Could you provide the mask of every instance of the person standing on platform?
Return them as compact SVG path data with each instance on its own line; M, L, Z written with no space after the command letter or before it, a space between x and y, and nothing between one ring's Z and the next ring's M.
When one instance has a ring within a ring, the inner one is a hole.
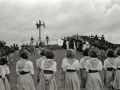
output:
M86 61L86 65L87 77L86 89L84 90L103 90L103 88L101 80L100 73L102 71L103 65L102 67L102 62L99 60L97 55L95 51L94 50L90 50L88 54L89 54L90 58L90 59Z
M32 36L31 38L31 43L29 44L33 45L34 38Z
M64 83L64 87L62 84L63 88L65 88L65 90L80 90L80 85L81 79L80 81L81 77L80 79L79 66L79 61L76 59L75 58L76 52L72 49L68 49L66 53L66 57L63 59L61 67L62 67L63 71L62 76L62 80L63 82L61 83Z
M46 38L47 46L49 42L49 38L47 34Z
M22 58L17 62L16 67L16 72L18 75L18 79L17 86L18 90L35 90L35 88L32 76L34 75L33 63L31 66L31 64L28 60L28 57L26 52L22 52L20 56Z

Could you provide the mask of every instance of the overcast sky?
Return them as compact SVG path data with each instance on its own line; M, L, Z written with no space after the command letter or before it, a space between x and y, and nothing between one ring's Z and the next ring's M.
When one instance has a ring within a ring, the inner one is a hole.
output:
M60 37L66 36L70 36L74 34L85 35L100 35L98 36L104 35L107 40L114 43L120 43L120 0L0 0L0 40L3 40L7 42L7 45L10 45L14 43L21 44L22 44L23 37L24 38L29 38L32 36L36 39L38 38L39 34L38 35L39 31L36 28L35 23L36 25L36 21L40 20L45 22L46 26L44 29L42 26L42 39L44 39L47 35L52 39L60 39Z

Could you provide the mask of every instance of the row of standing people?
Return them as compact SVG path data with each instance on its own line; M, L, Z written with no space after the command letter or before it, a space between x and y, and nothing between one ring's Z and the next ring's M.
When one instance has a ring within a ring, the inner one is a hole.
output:
M91 56L89 51L89 55L87 52L90 50L88 49L87 49L83 51L83 55L85 55L85 57L84 57L80 60L80 64L81 78L82 82L81 86L82 88L86 88L86 87L90 86L89 89L86 90L103 90L103 86L107 86L107 90L120 90L120 48L117 48L115 51L111 49L108 49L106 52L106 57L107 57L104 61L103 66L102 63L100 63L98 64L96 60L90 57ZM88 68L90 69L88 74ZM100 73L96 73L99 71L100 71ZM101 74L101 71L105 71L103 72ZM95 55L96 59L97 58L96 56L98 55ZM92 69L92 73L91 71ZM104 82L101 82L102 81Z
M81 90L80 87L81 86L82 88L86 88L86 90L103 90L103 87L101 79L101 72L103 68L102 62L97 58L97 55L95 51L93 50L87 51L88 55L86 53L86 56L81 59L79 64L79 60L75 59L75 56L76 52L72 49L68 49L65 55L66 57L63 59L62 64L61 66L63 71L62 74L62 85L65 90ZM57 90L57 86L55 78L55 75L57 71L57 64L54 60L54 54L52 51L48 51L42 50L41 53L42 57L40 59L36 60L36 64L38 68L37 71L37 80L38 84L37 85L36 90ZM16 66L16 71L19 77L18 76L18 80L17 84L18 90L35 90L35 88L32 76L34 75L33 63L29 60L28 61L28 56L26 52L24 52L19 56L22 57L17 63ZM109 84L111 87L111 85L115 88L119 90L120 89L120 85L119 80L120 82L120 75L119 77L120 71L119 73L120 64L119 66L120 54L120 48L117 48L115 52L116 57L117 56L116 60L112 55L114 55L113 51L112 50L108 50L107 53L108 58L106 59L104 63L104 67L106 71L107 72L105 76L107 83L108 88L110 89ZM9 83L7 78L7 74L9 74L9 70L8 66L7 69L3 66L6 64L3 64L5 60L1 59L0 62L0 90L10 90L10 88ZM84 51L83 53L85 54L86 52ZM112 71L111 69L112 66ZM114 60L114 64L113 62Z
M45 50L41 51L41 55L43 55L40 59L36 60L36 64L38 68L37 69L37 80L38 84L37 85L36 90L57 90L57 86L55 78L55 75L57 71L57 64L54 60L54 53L51 51L47 51L47 53ZM80 86L84 83L83 77L84 76L80 75L80 67L82 67L83 63L82 66L79 62L79 60L75 59L75 56L76 52L72 49L68 49L70 50L67 50L65 57L62 62L62 64L61 66L63 71L62 74L62 80L61 80L63 85L62 85L65 90L81 90ZM85 69L88 73L86 83L86 87L85 85L86 90L101 90L103 89L102 84L100 77L99 72L102 71L102 63L98 58L97 60L97 55L95 51L93 50L89 51L89 53L90 59L87 61L85 65ZM27 55L26 53L22 53L24 54L21 56L23 59L19 60L16 66L16 69L19 76L18 83L18 90L24 90L26 87L26 90L35 90L35 88L32 78L31 80L33 74L34 74L33 66L30 61L24 59L27 59L22 56ZM26 70L25 68L26 65ZM28 66L28 71L27 69Z

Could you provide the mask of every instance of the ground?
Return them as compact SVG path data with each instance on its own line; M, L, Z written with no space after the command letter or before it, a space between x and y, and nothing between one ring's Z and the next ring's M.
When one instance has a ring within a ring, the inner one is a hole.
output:
M61 79L61 64L62 60L65 56L65 50L61 49L57 49L59 50L54 50L55 58L54 59L57 63L57 68L56 81L58 86L58 90L64 90L60 87L61 85L61 81L60 83ZM17 90L16 85L18 76L17 75L15 69L16 62L20 59L18 58L15 59L15 60L8 65L10 69L11 72L10 77L10 82L11 90ZM37 84L36 79L37 79L36 76L36 65L35 60L39 58L40 56L39 55L35 56L37 55L33 55L28 58L33 62L34 66L35 74L33 78L34 78L34 80L35 86ZM77 53L76 57L79 61L83 56L82 53L78 52ZM104 90L106 90L105 88Z

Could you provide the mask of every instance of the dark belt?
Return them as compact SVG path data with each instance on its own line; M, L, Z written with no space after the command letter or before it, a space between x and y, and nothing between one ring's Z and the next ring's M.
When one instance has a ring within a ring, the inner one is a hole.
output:
M1 79L3 77L1 76L0 76ZM5 75L6 77L8 76L6 75Z
M83 70L86 70L84 67Z
M106 69L108 70L106 71L112 71L114 69L111 67Z
M22 76L23 75L30 73L28 72L23 71L19 72Z
M120 68L117 68L117 70L120 70Z
M89 73L94 73L98 72L98 70L89 70Z
M76 70L70 69L65 70L68 72L76 72Z
M39 70L40 71L41 71L40 67Z
M44 70L44 73L47 74L53 74L53 71L49 70Z

